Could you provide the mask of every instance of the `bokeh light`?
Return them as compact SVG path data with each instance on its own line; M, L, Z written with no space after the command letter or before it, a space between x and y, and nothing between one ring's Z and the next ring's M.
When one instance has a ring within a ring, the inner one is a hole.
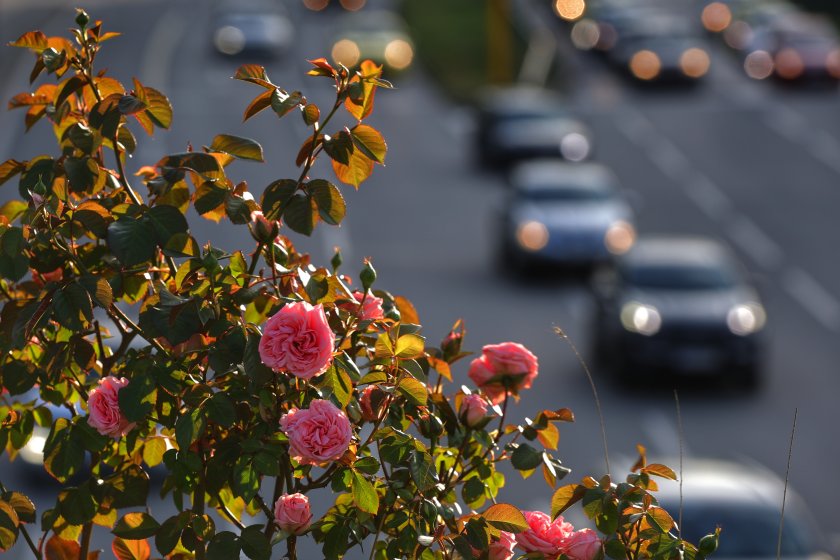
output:
M826 67L830 75L835 78L840 78L840 50L832 50L828 55L826 61Z
M346 10L353 11L357 11L363 8L366 4L366 0L340 0L340 5Z
M759 50L751 53L745 58L744 69L749 77L755 79L765 79L772 75L774 70L774 64L772 56L767 51Z
M785 48L777 53L775 59L775 71L779 77L790 80L798 78L804 73L805 67L801 55L795 49L789 48Z
M590 50L594 48L598 45L601 35L598 23L590 19L583 19L576 22L572 28L571 35L571 39L575 47L582 50Z
M543 223L536 221L529 221L519 226L516 236L520 246L529 251L538 251L547 245L549 238L549 234L547 228Z
M634 76L642 80L651 80L659 75L661 68L661 62L657 54L649 50L642 50L635 53L632 57L629 64L630 69Z
M751 27L745 21L737 21L728 26L724 33L724 41L729 47L738 50L745 50L751 42L754 36L754 33Z
M320 11L325 9L328 5L330 0L303 0L303 3L306 8L313 11Z
M709 70L711 61L705 50L698 48L689 48L681 56L679 62L681 69L686 76L693 78L699 78L705 75Z
M331 54L334 61L350 68L354 67L359 61L361 54L358 45L354 42L348 39L341 39L335 43L332 49Z
M384 51L385 62L394 69L399 70L407 68L411 63L414 55L412 46L406 40L396 39L387 44Z
M636 238L636 232L632 225L624 221L618 221L609 227L605 235L604 241L605 245L609 252L616 255L620 255L626 253L634 245Z
M705 7L702 12L701 18L703 25L708 31L718 33L722 32L729 26L732 21L732 14L729 7L721 2L712 2Z
M582 16L586 8L584 0L556 0L554 4L555 13L560 17L566 20L571 21L578 19Z

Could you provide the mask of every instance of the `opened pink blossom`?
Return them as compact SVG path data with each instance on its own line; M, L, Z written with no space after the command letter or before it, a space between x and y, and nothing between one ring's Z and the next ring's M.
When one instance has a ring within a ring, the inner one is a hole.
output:
M564 552L570 560L593 560L601 549L601 541L596 532L591 529L582 529L572 533L567 539L566 548Z
M274 508L274 516L277 526L286 533L295 535L299 535L307 531L311 524L312 516L308 497L300 493L284 494L276 501Z
M276 371L286 372L303 379L309 379L326 371L332 361L335 336L328 323L322 305L313 306L305 301L289 303L282 308L266 322L263 334L258 347L262 362Z
M135 424L128 421L120 409L118 398L119 391L130 383L127 379L108 376L99 380L99 386L90 391L87 404L89 409L88 424L94 428L101 434L115 438L119 438L134 428Z
M281 418L281 428L289 438L291 455L300 463L317 465L337 460L347 451L352 440L353 432L346 414L327 400L313 400L308 409L294 409Z
M358 318L361 320L378 320L384 318L384 311L382 307L383 299L375 296L372 293L368 292L366 298L363 292L357 291L353 292L354 299L361 304L358 313Z
M521 344L512 342L484 346L480 357L473 360L468 371L468 375L487 396L493 404L499 404L504 400L506 392L517 394L519 390L530 388L533 381L538 375L538 362L537 357Z
M543 554L547 559L554 560L561 554L565 552L569 536L573 533L574 527L569 523L565 522L562 516L558 516L553 523L548 513L523 511L530 528L515 535L518 546L527 552L538 552Z
M514 556L515 553L514 548L516 544L516 540L514 534L501 530L499 539L490 543L488 560L511 560Z

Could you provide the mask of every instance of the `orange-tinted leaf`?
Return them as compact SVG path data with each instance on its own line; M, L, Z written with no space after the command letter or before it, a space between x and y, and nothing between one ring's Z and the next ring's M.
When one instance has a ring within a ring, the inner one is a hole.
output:
M76 92L86 84L85 79L78 75L74 75L60 84L55 100L55 105L57 109L68 97Z
M26 168L26 163L17 161L18 160L10 159L0 164L0 185L1 185L14 176L18 174Z
M172 123L173 113L171 104L167 97L156 89L149 87L144 87L145 96L144 101L148 105L145 113L159 128L169 129Z
M372 81L365 81L361 83L362 93L361 98L353 99L349 97L345 100L345 107L348 112L360 121L367 117L372 112L374 105L374 99L377 85ZM361 63L360 74L366 77L375 78L381 76L382 70L382 66L376 64L369 60L366 60ZM358 74L350 82L359 82L360 78Z
M671 530L675 524L670 514L663 508L652 506L647 512L650 519L665 533Z
M646 451L645 447L640 444L637 444L637 450L639 454L639 457L636 462L631 469L632 472L636 472L640 469L645 467L647 463L646 455Z
M670 468L663 464L653 463L655 464L650 464L641 469L643 472L664 478L672 480L677 480L677 476L675 472Z
M551 514L552 520L574 504L582 499L586 489L585 487L577 484L570 484L561 487L554 493L551 499Z
M295 164L299 167L303 165L307 159L311 154L314 148L318 143L323 141L323 135L320 135L317 140L313 143L311 138L307 139L302 145L297 155Z
M108 40L122 35L122 33L118 32L107 32L103 34L98 39L100 43Z
M27 132L36 123L46 114L46 106L32 106L27 112L24 120Z
M401 321L403 323L409 323L419 325L420 321L419 316L413 304L406 298L402 296L396 296L394 299L396 305L400 313Z
M360 124L354 127L349 131L355 147L363 152L366 157L380 164L384 164L387 151L387 145L379 131L367 125Z
M40 53L48 47L48 38L40 31L35 31L27 32L21 36L15 41L8 43L9 46L25 48L29 48L34 52Z
M308 126L312 125L319 120L320 116L320 110L315 104L311 103L304 107L302 113L304 122Z
M500 530L514 533L518 533L529 529L528 523L523 513L517 508L509 504L500 503L492 506L481 515L490 525Z
M273 92L273 89L269 89L252 100L252 101L246 109L243 118L243 122L270 106Z
M8 103L8 109L12 109L17 108L38 105L46 105L52 101L52 97L47 95L34 93L25 92L15 95Z
M81 549L79 543L75 541L63 539L57 536L54 536L47 541L45 548L45 556L46 560L78 560L80 555Z
M151 553L150 547L147 540L124 540L118 537L112 542L112 551L115 557L119 560L149 560Z
M101 98L105 98L115 94L123 95L126 91L123 85L116 79L106 76L102 76L93 79ZM91 88L84 88L82 92L84 101L87 107L92 107L98 102Z
M555 425L551 423L549 423L546 428L538 431L537 435L538 439L544 447L551 449L556 450L559 442L560 436L559 431Z
M315 67L309 71L307 75L314 76L323 76L336 78L337 74L336 70L329 64L325 58L320 58L308 61Z
M333 169L337 177L340 181L353 186L357 189L373 172L374 162L366 156L359 150L354 150L350 157L350 162L346 165L331 159Z
M236 79L246 81L257 84L269 89L275 89L276 87L269 79L263 66L255 64L246 64L239 67L233 77Z
M430 366L440 373L444 377L451 382L452 380L452 376L450 367L448 363L432 356L429 356L428 359Z
M227 134L220 134L215 136L210 147L210 151L222 152L241 159L263 162L263 151L261 145L257 142L251 139Z
M549 421L553 421L574 422L574 414L570 409L566 408L562 408L555 411L546 410L541 412L540 415L544 417Z

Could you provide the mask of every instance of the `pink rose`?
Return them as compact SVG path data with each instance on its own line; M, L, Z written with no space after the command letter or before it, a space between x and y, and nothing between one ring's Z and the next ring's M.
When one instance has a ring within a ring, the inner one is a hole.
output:
M574 532L574 527L560 516L553 522L548 514L541 512L522 511L531 529L516 534L517 545L527 552L540 552L548 559L554 560L565 551L569 536Z
M477 426L487 417L488 403L486 399L480 395L476 394L472 394L463 396L459 409L459 417L464 424L468 427L473 428Z
M499 404L505 399L506 391L516 395L520 389L530 388L538 373L538 362L537 357L521 344L510 342L483 346L482 356L473 360L467 374L488 397L492 404Z
M127 379L108 376L99 380L99 386L90 391L87 404L89 409L88 424L97 430L100 434L118 438L127 433L135 427L135 423L128 422L120 410L118 398L118 392L129 384Z
M386 398L386 394L375 385L368 385L362 392L359 398L360 407L363 419L369 422L375 422L379 417L380 412Z
M601 542L596 532L591 529L582 529L572 533L567 540L565 553L569 560L593 560L601 548Z
M348 449L353 436L351 425L345 413L327 400L313 400L308 409L294 409L280 419L281 428L289 438L291 454L302 464L310 464L315 465L339 459Z
M488 560L511 560L515 554L514 549L516 542L515 535L509 532L501 531L499 540L495 541L490 544L489 551Z
M361 303L364 297L364 300L358 313L358 318L363 321L366 320L378 320L384 318L384 311L382 307L383 299L375 296L369 292L366 298L363 293L359 291L356 291L352 293L356 301Z
M308 497L299 493L282 495L275 503L274 514L275 522L280 529L289 534L298 535L303 534L310 527L312 518Z
M335 336L328 324L322 305L313 306L306 302L301 301L287 304L266 321L263 334L258 347L262 362L276 371L284 371L303 379L309 379L324 372L331 365Z

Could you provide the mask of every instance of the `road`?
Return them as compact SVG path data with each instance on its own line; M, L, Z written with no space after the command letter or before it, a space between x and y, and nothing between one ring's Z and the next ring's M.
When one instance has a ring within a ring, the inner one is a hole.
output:
M749 396L696 386L679 389L686 457L724 456L759 462L784 477L794 409L798 409L797 435L793 451L791 483L805 498L828 535L840 535L835 513L840 491L830 479L840 455L840 442L833 438L840 357L840 286L834 250L840 238L835 226L840 200L840 102L836 90L798 91L748 80L725 50L715 47L712 73L704 86L692 91L651 91L632 88L595 59L572 50L558 25L559 53L572 74L571 104L592 123L597 143L597 158L612 166L625 186L635 192L642 232L693 233L717 236L738 251L758 280L767 301L770 339L764 390ZM495 213L506 190L502 176L477 169L471 148L472 113L449 103L419 70L398 79L396 91L379 93L373 122L390 142L387 163L357 192L344 188L350 213L341 228L321 228L312 239L300 242L322 263L340 245L349 271L358 270L362 257L371 257L379 275L378 286L414 301L430 341L439 340L457 318L466 321L469 348L506 340L522 341L539 356L541 373L535 385L513 409L514 419L544 408L571 407L577 422L563 427L559 455L576 477L604 472L598 417L587 380L569 343L553 332L559 326L587 358L589 315L593 307L586 284L579 278L552 278L523 283L500 273L496 265ZM127 84L132 76L168 94L176 111L172 130L143 142L130 167L156 162L162 154L208 143L220 132L249 136L262 142L270 164L237 163L231 175L246 179L255 195L274 179L294 176L291 160L305 133L301 122L262 114L243 125L240 114L256 91L251 85L229 79L239 62L218 59L209 46L209 16L198 1L94 2L88 11L125 35L109 43L101 62ZM593 373L603 406L610 453L615 466L641 442L659 457L675 456L680 445L672 389L628 393L611 384L604 371ZM289 89L303 89L313 99L325 98L326 84L303 76L307 59L328 54L332 14L296 13L299 42L289 55L266 66L271 79ZM0 40L5 43L33 25L55 34L68 26L72 12L43 3L26 10L0 0ZM33 157L53 140L45 128L22 137L22 114L0 112L0 159ZM550 494L536 477L525 482L510 474L507 500L523 508L547 509ZM11 51L0 56L3 100L24 89L30 63L23 52ZM199 221L192 235L228 249L250 245L245 229ZM466 381L466 364L456 371L457 381Z

